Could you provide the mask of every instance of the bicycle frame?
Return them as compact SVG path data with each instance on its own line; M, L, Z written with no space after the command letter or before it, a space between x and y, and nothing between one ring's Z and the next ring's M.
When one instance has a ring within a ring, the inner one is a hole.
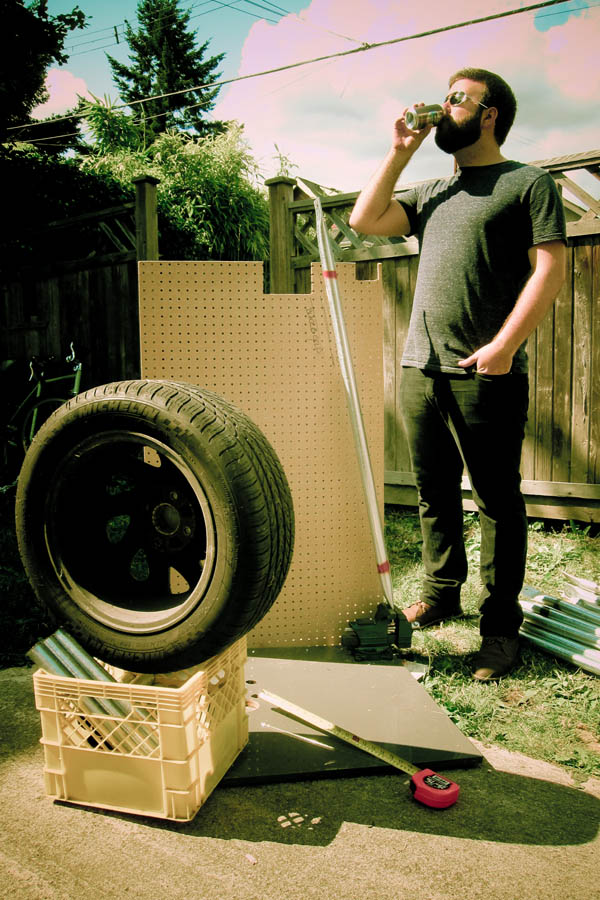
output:
M33 396L35 398L35 402L33 409L30 427L27 436L27 443L30 443L37 430L38 406L38 402L44 399L44 386L72 380L72 384L68 391L69 396L76 396L79 392L81 380L81 371L82 367L81 362L77 362L74 366L72 373L38 380L36 384L19 407L11 419L12 422L27 405ZM49 396L48 399L54 399Z
M19 440L11 440L9 434L13 432L18 433L17 426L22 416L27 427L21 435L26 450L38 429L38 412L41 406L48 401L58 401L63 402L79 393L82 375L82 362L76 359L73 343L70 347L71 352L65 359L65 363L72 363L72 370L62 374L45 377L42 369L36 372L36 358L31 358L30 363L30 381L35 381L34 385L14 410L6 422L7 435L5 439L8 446L18 446ZM59 396L53 396L49 389L50 385L62 385L66 382L70 384L68 389L63 388L58 392ZM28 413L31 418L27 421Z

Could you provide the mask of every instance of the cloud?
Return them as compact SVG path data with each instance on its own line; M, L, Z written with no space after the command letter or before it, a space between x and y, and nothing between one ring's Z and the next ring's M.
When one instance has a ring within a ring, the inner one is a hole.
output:
M64 69L51 68L48 72L46 78L46 89L50 95L48 100L35 108L32 112L32 117L36 119L43 119L50 116L63 113L77 104L77 95L89 96L88 88L85 80Z
M571 0L558 8L545 8L537 10L534 16L534 25L537 30L544 32L551 28L565 24L571 16L577 16L581 15L581 11L586 8L586 3L582 0Z
M224 90L214 113L218 119L238 119L267 177L276 173L275 145L298 166L294 173L343 190L359 190L386 153L393 123L404 107L418 101L435 102L445 95L448 75L464 65L480 66L499 72L512 86L519 100L519 114L504 148L505 155L527 160L585 151L599 145L598 136L590 146L590 129L600 131L597 102L600 85L597 61L600 15L598 8L578 9L565 22L562 5L556 26L540 32L532 12L415 39L236 83ZM514 9L514 0L459 0L451 6L429 3L414 4L395 0L366 0L352 5L345 0L313 0L300 14L287 16L274 26L261 21L252 26L243 48L239 74L247 74L357 48L362 44L384 41ZM449 173L453 166L429 138L411 162L405 176L410 181Z

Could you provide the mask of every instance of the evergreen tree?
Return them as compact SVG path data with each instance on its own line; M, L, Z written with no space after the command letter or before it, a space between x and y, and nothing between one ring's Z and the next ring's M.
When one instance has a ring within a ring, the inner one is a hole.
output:
M179 10L179 0L140 0L137 9L137 31L126 20L125 27L126 40L130 49L130 65L122 64L107 54L114 80L123 101L128 103L148 97L169 94L199 85L209 85L218 78L217 68L224 57L223 53L204 59L210 41L197 47L195 34L188 30L190 12ZM219 89L208 87L137 104L132 108L145 120L146 142L150 144L156 135L172 127L191 131L201 136L223 131L225 123L207 120L206 115L214 106Z

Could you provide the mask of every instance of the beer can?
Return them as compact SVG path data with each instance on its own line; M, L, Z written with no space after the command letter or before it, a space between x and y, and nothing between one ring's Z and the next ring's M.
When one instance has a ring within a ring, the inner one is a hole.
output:
M437 125L441 120L444 115L444 111L441 105L437 104L433 104L413 108L407 111L405 117L405 122L408 128L412 130L421 130L430 125Z

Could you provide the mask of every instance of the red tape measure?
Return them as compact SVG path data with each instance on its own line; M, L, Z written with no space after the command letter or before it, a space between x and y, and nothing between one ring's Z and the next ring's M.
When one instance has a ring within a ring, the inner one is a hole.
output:
M460 790L459 785L442 777L430 769L424 769L413 775L410 782L410 786L414 799L427 806L438 809L448 808L457 801Z

